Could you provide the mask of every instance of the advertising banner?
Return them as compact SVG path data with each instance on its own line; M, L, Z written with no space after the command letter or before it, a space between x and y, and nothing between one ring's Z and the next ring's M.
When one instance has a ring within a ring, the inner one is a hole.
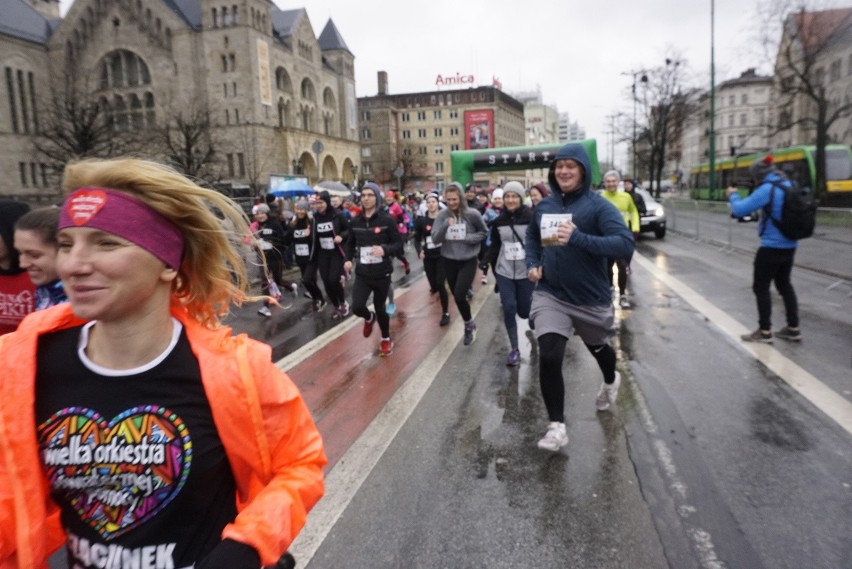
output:
M465 148L468 150L487 149L493 147L494 123L494 119L493 110L473 110L464 112L465 142Z

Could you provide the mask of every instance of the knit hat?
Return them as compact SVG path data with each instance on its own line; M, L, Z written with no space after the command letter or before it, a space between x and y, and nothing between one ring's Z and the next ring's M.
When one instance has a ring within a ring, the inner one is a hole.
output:
M503 198L504 190L500 188L497 188L492 192L491 197L492 200L497 198L501 199Z
M361 191L368 190L372 191L375 197L379 200L382 193L380 187L376 183L372 182L367 182L363 184Z
M300 209L305 211L309 210L309 204L307 200L303 199L299 199L295 204L295 209Z
M396 199L396 195L394 191L393 190L389 190L385 193L385 197L391 199Z
M548 187L544 183L540 182L538 182L531 187L531 189L533 188L537 189L542 196L543 197L547 197L550 195L550 191Z
M758 158L749 166L749 172L756 184L762 183L764 179L774 168L773 158L771 154L766 155Z
M254 206L253 205L252 211L253 215L256 215L260 213L264 213L268 215L270 213L270 209L268 205L264 204L258 204Z
M435 192L429 192L424 198L424 200L433 199L440 201L439 193Z
M523 199L525 192L524 188L522 184L516 181L510 181L503 186L503 195L505 198L505 194L511 192L516 194Z

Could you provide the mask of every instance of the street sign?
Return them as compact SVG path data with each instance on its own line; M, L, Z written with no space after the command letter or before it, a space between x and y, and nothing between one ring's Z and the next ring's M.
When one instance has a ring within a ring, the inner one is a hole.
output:
M312 149L315 154L319 154L323 152L324 151L324 147L323 143L319 140L317 140L312 144Z
M395 170L393 172L394 177L399 178L403 177L404 172L403 168L401 166L397 166Z

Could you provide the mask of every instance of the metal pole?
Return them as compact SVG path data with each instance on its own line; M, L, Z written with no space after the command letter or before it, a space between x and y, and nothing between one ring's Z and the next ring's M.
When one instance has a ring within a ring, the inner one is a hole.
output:
M635 146L636 144L636 136L637 124L636 126L637 114L636 89L636 72L633 72L633 79L632 91L633 95L633 122L632 145L631 149L632 155L632 170L631 177L636 177L636 167L637 155Z
M715 21L715 0L711 0L711 53L710 76L710 127L709 134L710 138L709 143L709 199L716 199L715 153L715 70L714 47Z

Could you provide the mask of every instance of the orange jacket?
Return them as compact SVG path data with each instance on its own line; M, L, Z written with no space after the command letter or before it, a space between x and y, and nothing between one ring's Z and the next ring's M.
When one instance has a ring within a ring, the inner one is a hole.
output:
M303 527L308 512L324 493L322 468L327 462L320 435L298 390L287 375L272 364L270 347L242 335L231 337L229 328L209 330L190 318L182 307L172 306L172 314L184 325L192 350L198 360L204 388L237 484L237 518L223 529L222 536L253 546L259 553L263 565L273 565ZM0 337L0 461L0 569L45 569L48 556L65 542L57 505L51 500L38 453L34 405L34 387L37 341L39 335L85 323L71 313L70 303L30 314L14 333Z

